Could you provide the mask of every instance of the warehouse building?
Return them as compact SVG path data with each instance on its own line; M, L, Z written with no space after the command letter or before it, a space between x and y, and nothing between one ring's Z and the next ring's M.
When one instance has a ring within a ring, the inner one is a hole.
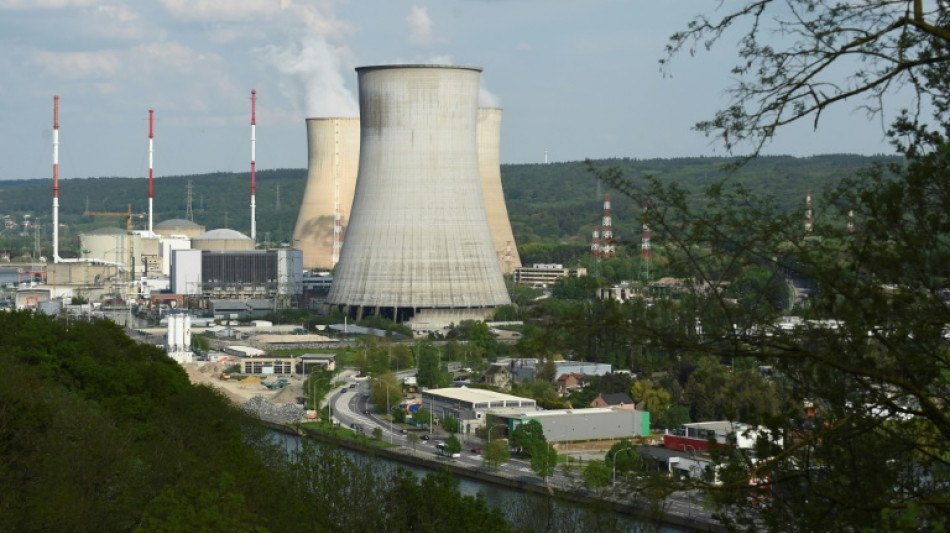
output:
M431 389L422 392L422 406L430 411L438 422L446 416L451 416L460 421L460 433L465 434L474 433L475 428L485 425L488 413L492 416L537 410L536 400L506 394L484 389L473 389L465 387L455 388Z
M627 439L650 435L650 412L612 408L590 408L583 409L539 410L499 416L507 422L509 434L521 424L534 420L541 424L545 438L551 443L560 443L581 441L615 439Z

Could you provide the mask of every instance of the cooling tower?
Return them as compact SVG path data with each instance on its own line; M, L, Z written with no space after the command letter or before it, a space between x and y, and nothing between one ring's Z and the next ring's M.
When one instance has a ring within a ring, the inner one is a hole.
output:
M294 247L303 251L303 267L309 269L332 269L338 260L344 233L349 221L356 179L360 148L360 120L356 118L312 118L306 120L309 154L308 177L294 233Z
M358 175L350 222L327 302L358 315L375 314L415 323L422 316L448 321L488 316L495 307L511 303L493 247L479 178L476 136L480 68L427 65L394 65L357 68L361 119L361 142Z
M501 269L504 274L512 274L514 269L522 266L513 235L504 197L500 171L500 129L502 113L501 108L479 108L477 130L479 170L487 217L491 231L494 248Z

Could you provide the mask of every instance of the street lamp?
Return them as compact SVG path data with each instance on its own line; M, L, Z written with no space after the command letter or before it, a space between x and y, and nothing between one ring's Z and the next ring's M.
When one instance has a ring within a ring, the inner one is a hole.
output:
M624 447L616 450L608 456L612 455L612 460L611 458L613 468L612 479L612 484L616 484L616 455L620 452L626 452L632 450L628 447Z
M491 435L491 431L497 427L507 427L506 424L499 423L493 425L489 427L488 432L488 437L487 441L490 445L491 439L490 441Z

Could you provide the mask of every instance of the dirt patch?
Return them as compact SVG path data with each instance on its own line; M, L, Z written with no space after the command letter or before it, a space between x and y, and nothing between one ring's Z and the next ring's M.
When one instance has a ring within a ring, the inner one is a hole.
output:
M295 403L297 397L302 390L299 384L293 381L284 389L270 390L265 387L258 378L248 378L243 381L231 380L223 380L219 378L221 371L234 363L199 363L187 363L183 366L192 383L210 386L221 391L228 398L237 405L242 405L255 396L261 396L274 403Z

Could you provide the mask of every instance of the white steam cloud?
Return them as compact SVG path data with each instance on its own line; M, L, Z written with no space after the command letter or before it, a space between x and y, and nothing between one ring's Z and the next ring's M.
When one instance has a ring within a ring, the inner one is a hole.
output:
M307 118L318 117L358 117L359 111L357 100L346 87L342 73L342 50L334 47L318 36L311 36L302 40L299 44L287 48L267 47L260 52L281 74L280 89L288 99L302 106Z
M409 40L412 44L421 45L429 44L432 36L432 21L425 6L420 6L414 5L406 19L410 29Z

